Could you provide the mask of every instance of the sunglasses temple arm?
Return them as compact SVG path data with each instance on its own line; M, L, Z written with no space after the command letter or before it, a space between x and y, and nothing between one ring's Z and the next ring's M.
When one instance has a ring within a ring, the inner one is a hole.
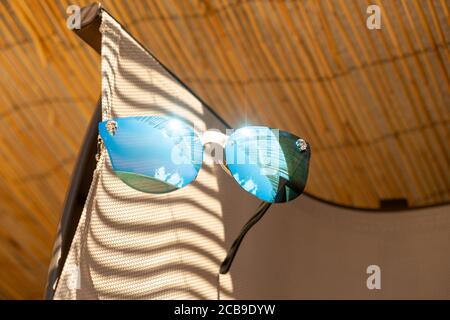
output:
M267 202L262 202L259 206L256 213L251 217L249 221L245 224L240 233L233 243L228 252L226 257L221 264L219 274L226 274L231 267L233 261L241 243L247 233L264 215L273 203ZM288 181L281 177L280 178L278 189L276 197L276 202L285 201L285 186Z
M252 227L254 225L262 218L271 205L272 203L264 202L260 204L260 205L256 214L246 223L228 251L226 258L223 261L220 267L220 274L226 274L229 270L231 266L240 245L242 241L247 233Z

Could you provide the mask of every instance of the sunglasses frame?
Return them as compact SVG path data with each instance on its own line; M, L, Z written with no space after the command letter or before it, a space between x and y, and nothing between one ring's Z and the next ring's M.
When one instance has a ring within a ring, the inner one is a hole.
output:
M302 193L306 184L308 173L310 148L308 143L305 140L294 135L289 132L262 126L250 126L237 129L232 134L225 134L216 129L211 129L201 132L189 123L175 117L163 116L144 115L142 116L137 116L109 119L99 123L100 139L103 146L108 143L104 139L105 133L101 127L104 126L109 135L114 136L118 130L120 130L118 122L121 119L132 119L139 120L154 117L160 120L167 121L167 125L172 124L184 125L184 129L189 128L197 140L201 143L202 155L199 162L200 166L191 180L182 186L162 193L170 192L183 187L195 180L202 167L204 161L203 156L205 152L205 146L211 144L220 146L223 150L222 159L215 159L215 163L219 163L223 170L235 180L243 190L255 196L259 199L266 202L274 202L276 198L276 193L266 197L260 194L258 196L255 189L254 193L243 186L243 182L239 181L232 169L229 168L226 155L227 151L227 145L231 137L237 132L242 129L248 128L252 134L260 130L266 130L270 131L275 130L295 138L296 148L302 153L308 153L307 159L306 170L304 174L304 178L301 184L296 186L292 184L287 183L294 193L294 196L281 202L286 202L294 199ZM130 187L143 192L152 193L160 193L162 192L153 192L140 189L130 184ZM113 156L108 152L110 158L114 165ZM283 171L278 168L276 170L279 175ZM301 162L296 164L295 172ZM288 176L295 176L289 172ZM272 180L272 187L276 187ZM281 139L278 134L278 141ZM154 127L156 130L161 128ZM249 163L243 163L245 166ZM110 150L107 145L106 149ZM289 163L285 160L286 165ZM289 177L286 179L289 181Z

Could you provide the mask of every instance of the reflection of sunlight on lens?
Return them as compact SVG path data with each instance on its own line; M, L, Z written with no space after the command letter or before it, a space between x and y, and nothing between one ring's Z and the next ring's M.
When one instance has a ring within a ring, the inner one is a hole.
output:
M180 121L176 119L173 119L169 121L169 128L174 131L177 131L181 129L182 127L182 125Z
M252 130L249 128L243 127L245 128L241 128L240 131L242 132L240 132L242 136L248 137L252 135Z

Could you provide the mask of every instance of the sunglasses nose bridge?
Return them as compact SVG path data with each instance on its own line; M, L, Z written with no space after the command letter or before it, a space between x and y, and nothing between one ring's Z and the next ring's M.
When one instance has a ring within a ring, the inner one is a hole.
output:
M203 145L204 146L209 143L214 143L219 145L223 148L224 148L229 138L227 135L215 129L211 129L204 132L201 137L201 141Z
M206 131L202 134L201 139L203 146L204 146L211 143L219 145L224 150L225 150L225 146L229 138L227 135L215 129L211 129ZM223 154L223 158L218 161L218 162L222 168L228 175L232 176L230 171L227 165L226 166L225 154Z

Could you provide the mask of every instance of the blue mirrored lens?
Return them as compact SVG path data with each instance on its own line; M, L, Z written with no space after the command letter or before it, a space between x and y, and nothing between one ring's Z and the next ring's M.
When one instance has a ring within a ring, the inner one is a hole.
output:
M117 118L99 123L99 132L107 150L112 163L113 170L120 179L133 188L147 193L163 193L172 191L185 186L195 179L202 165L203 149L200 139L191 126L177 119L155 116L139 116L135 117Z
M310 151L309 145L303 140L296 136L287 132L265 127L245 127L235 131L229 138L225 147L226 163L235 180L248 192L267 202L286 202L294 199L303 192L308 174Z

